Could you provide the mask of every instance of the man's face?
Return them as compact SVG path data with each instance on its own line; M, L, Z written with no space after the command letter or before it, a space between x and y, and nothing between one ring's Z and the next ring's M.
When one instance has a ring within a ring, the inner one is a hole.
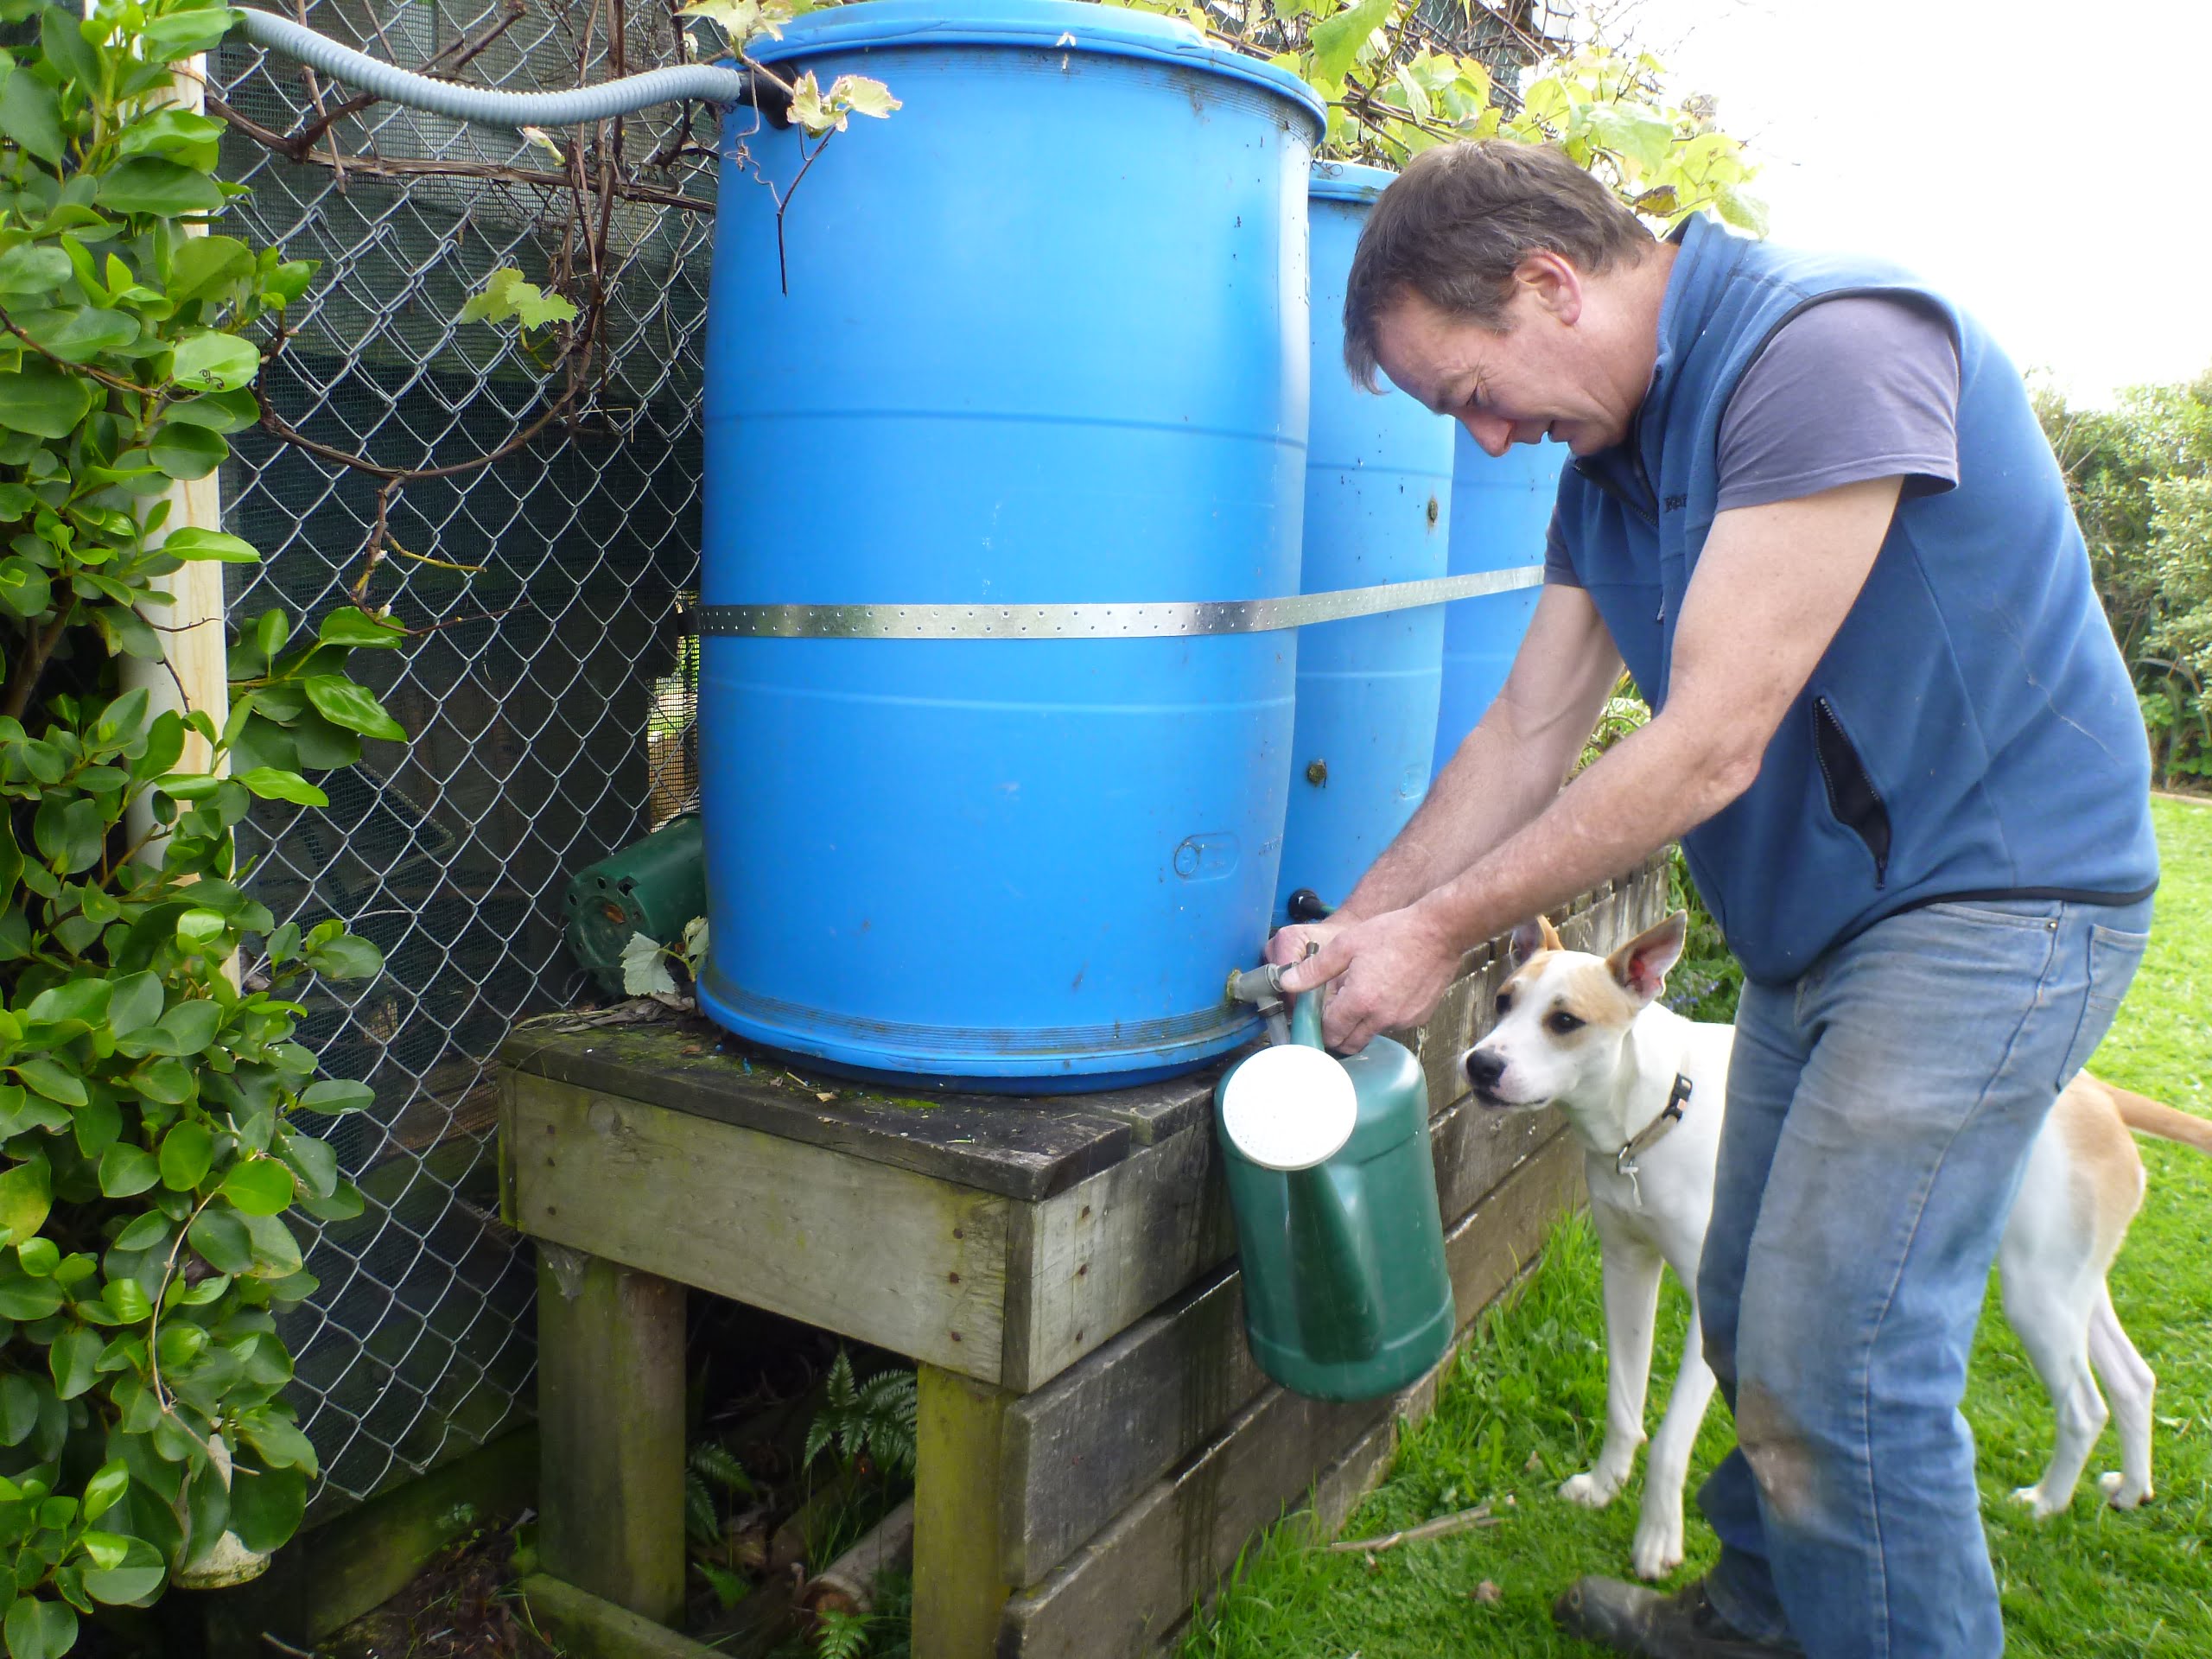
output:
M1418 295L1406 294L1378 321L1377 361L1392 382L1426 406L1460 421L1478 447L1496 457L1512 444L1552 440L1567 444L1576 455L1590 455L1624 440L1636 409L1611 383L1586 321L1583 290L1570 266L1539 255L1517 272L1503 333L1446 313Z

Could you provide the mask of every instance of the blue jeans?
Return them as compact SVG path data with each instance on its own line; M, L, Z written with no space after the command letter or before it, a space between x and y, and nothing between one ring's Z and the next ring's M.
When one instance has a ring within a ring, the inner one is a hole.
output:
M2031 1144L2060 1089L2083 1065L2110 1024L2146 944L2151 906L2003 900L1932 906L1889 918L1832 951L1793 984L1744 987L1699 1292L1706 1351L1737 1419L1738 1442L1698 1497L1724 1548L1707 1587L1718 1611L1749 1635L1795 1637L1815 1659L1994 1659L2004 1645L1997 1591L1980 1524L1972 1435L1958 1408L1990 1268Z

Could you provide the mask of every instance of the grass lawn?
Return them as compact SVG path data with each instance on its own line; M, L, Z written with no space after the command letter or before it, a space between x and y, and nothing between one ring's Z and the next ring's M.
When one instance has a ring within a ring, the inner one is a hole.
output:
M1604 1363L1598 1245L1586 1219L1577 1216L1557 1227L1538 1268L1510 1306L1491 1313L1452 1370L1436 1414L1408 1434L1390 1478L1350 1521L1344 1537L1374 1536L1494 1497L1510 1518L1502 1526L1364 1558L1299 1548L1292 1534L1255 1548L1231 1586L1185 1638L1185 1658L1439 1659L1454 1654L1588 1655L1595 1651L1555 1634L1548 1609L1559 1589L1588 1571L1624 1576L1643 1469L1610 1510L1592 1513L1558 1501L1555 1486L1592 1458L1602 1425ZM2187 1149L2143 1141L2151 1190L2112 1277L2115 1306L2158 1379L2153 1460L2156 1499L2131 1514L2109 1511L2095 1491L2096 1473L2117 1464L2110 1431L2092 1459L2070 1512L2037 1527L2014 1509L2008 1494L2038 1476L2050 1444L2051 1419L2045 1395L1991 1298L1974 1357L1966 1410L1979 1442L1983 1510L2003 1593L2010 1654L2042 1659L2212 1655L2212 1281L2203 1242L2212 1232L2212 1162ZM2160 799L2153 803L2165 864L2151 953L2094 1067L2102 1077L2212 1117L2212 804ZM1688 1302L1669 1281L1648 1421L1655 1428L1681 1344ZM1691 1471L1690 1491L1732 1441L1725 1408L1716 1396ZM1707 1566L1716 1546L1692 1503L1683 1584Z

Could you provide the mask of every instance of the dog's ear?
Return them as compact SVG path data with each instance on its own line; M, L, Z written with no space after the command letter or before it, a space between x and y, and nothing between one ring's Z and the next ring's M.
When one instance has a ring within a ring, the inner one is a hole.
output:
M1511 936L1512 951L1516 965L1523 965L1541 951L1554 951L1564 949L1559 935L1547 918L1541 916L1516 928Z
M1681 956L1686 940L1687 912L1680 911L1616 950L1606 961L1614 980L1640 1004L1648 1004L1662 993L1667 975Z

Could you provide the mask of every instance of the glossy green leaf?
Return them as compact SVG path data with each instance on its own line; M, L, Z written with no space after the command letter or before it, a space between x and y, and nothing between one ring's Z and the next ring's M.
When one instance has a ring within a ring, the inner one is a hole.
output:
M172 358L172 378L177 385L207 391L227 391L250 385L258 372L260 354L253 344L232 334L206 331L188 336L177 346Z
M238 1274L251 1273L255 1264L251 1236L242 1217L225 1202L208 1205L191 1224L187 1235L191 1246L213 1267L224 1274Z
M199 527L184 527L171 531L162 542L162 551L186 562L212 560L232 563L257 563L260 556L251 544L233 535Z
M100 177L92 198L99 205L123 213L171 217L212 213L221 207L225 199L214 180L200 171L159 156L136 156L121 161Z
M91 380L50 364L43 358L27 356L17 371L0 375L0 427L55 440L70 435L90 410L97 388ZM13 86L25 77L11 75L7 85Z
M296 1467L270 1468L258 1458L241 1455L236 1461L232 1485L229 1518L231 1528L246 1548L264 1551L279 1548L297 1532L303 1515L308 1490L307 1474Z
M404 644L407 635L403 626L390 617L372 614L353 607L345 607L326 613L318 626L318 637L322 644L358 648L390 648Z
M62 1659L75 1643L78 1630L77 1614L61 1601L24 1595L10 1606L0 1627L11 1659Z
M83 1080L75 1071L45 1056L32 1056L14 1061L15 1074L30 1089L47 1098L68 1106L83 1106L88 1098Z
M163 1137L158 1154L162 1184L175 1191L192 1191L208 1172L213 1151L213 1136L201 1124L186 1120L173 1126Z
M44 351L67 363L78 364L134 344L140 336L140 323L136 316L127 312L90 306L71 306L40 313L19 321L25 334Z
M0 86L0 132L20 145L25 152L58 168L65 156L65 139L61 130L59 102L54 88L38 77L29 73L11 73Z
M340 674L309 676L305 683L307 695L318 711L335 724L371 738L403 741L408 734L388 714L371 692Z
M325 792L293 772L260 766L241 774L239 780L255 795L264 799L276 799L308 806L327 806L328 798Z
M295 1192L294 1177L279 1161L264 1157L233 1165L226 1174L219 1190L241 1211L248 1216L268 1217L277 1215L292 1203Z
M201 425L165 421L156 432L148 447L148 454L154 465L173 478L189 480L206 477L230 455L230 446L221 435Z
M109 1198L123 1198L142 1193L160 1181L160 1166L153 1154L136 1146L119 1141L108 1147L99 1158L98 1178L102 1193Z
M72 1399L86 1391L97 1379L96 1363L106 1342L99 1332L83 1325L73 1325L54 1339L48 1353L57 1395L63 1400Z
M37 1154L0 1173L0 1244L22 1243L35 1236L47 1219L52 1202L51 1169L44 1154Z
M73 267L67 256L59 247L41 243L26 243L0 252L0 296L49 296L71 278ZM0 103L4 103L4 91L0 91Z
M147 1319L152 1313L152 1306L145 1288L132 1278L111 1279L104 1289L103 1299L106 1306L124 1323L133 1324Z
M0 605L21 617L37 617L48 609L52 602L51 579L46 571L23 557L9 557L0 561Z
M334 1116L364 1109L375 1104L375 1093L367 1084L350 1080L326 1079L311 1084L299 1095L299 1105L304 1109L320 1114Z
M164 1007L166 993L157 976L149 971L142 971L112 981L106 1016L110 1029L118 1036L128 1035L158 1019Z
M10 1372L0 1376L0 1446L11 1447L22 1444L36 1427L40 1411L40 1393L29 1378L19 1373Z
M118 1458L103 1465L86 1484L83 1499L83 1513L87 1521L99 1519L126 1495L130 1478L128 1465Z

